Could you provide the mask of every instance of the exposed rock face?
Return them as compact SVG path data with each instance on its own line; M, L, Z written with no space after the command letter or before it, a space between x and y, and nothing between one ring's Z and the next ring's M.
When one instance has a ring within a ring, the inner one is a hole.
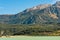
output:
M13 24L34 24L47 23L60 23L60 1L56 2L56 3L52 5L48 4L46 4L35 6L31 8L27 9L22 12L19 13L15 15L0 15L0 23Z
M49 16L55 19L59 19L58 18L56 14L49 14Z
M52 5L50 4L44 4L36 6L35 6L26 10L28 12L29 11L40 10L41 10L50 6Z

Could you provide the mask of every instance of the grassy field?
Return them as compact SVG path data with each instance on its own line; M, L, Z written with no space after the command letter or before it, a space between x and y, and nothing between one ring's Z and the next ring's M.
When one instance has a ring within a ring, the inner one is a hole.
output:
M1 37L0 40L60 40L60 36L13 36L15 37L11 36L13 37Z

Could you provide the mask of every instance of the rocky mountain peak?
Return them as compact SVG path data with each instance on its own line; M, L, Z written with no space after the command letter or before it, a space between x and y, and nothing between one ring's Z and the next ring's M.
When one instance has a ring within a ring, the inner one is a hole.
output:
M51 4L39 4L41 5L34 6L31 8L29 8L23 11L23 12L27 12L37 10L39 9L40 10L51 6Z
M60 6L60 1L57 1L56 4L56 6Z
M60 1L55 2L59 4L60 2Z

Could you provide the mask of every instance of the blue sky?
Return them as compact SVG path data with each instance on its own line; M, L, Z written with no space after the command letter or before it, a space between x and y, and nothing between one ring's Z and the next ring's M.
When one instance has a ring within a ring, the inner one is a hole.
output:
M37 5L42 4L52 4L56 2L58 0L0 0L0 15L3 14L15 14L24 10L28 8L30 8Z

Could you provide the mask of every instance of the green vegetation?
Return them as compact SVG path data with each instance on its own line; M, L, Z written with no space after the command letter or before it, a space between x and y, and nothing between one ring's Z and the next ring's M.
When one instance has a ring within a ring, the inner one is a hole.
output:
M60 25L58 24L34 24L32 25L33 24L26 25L28 24L23 24L19 25L18 23L18 25L16 24L10 25L12 24L0 24L0 36L8 36L15 35L13 36L18 35L23 35L36 36L60 36Z

